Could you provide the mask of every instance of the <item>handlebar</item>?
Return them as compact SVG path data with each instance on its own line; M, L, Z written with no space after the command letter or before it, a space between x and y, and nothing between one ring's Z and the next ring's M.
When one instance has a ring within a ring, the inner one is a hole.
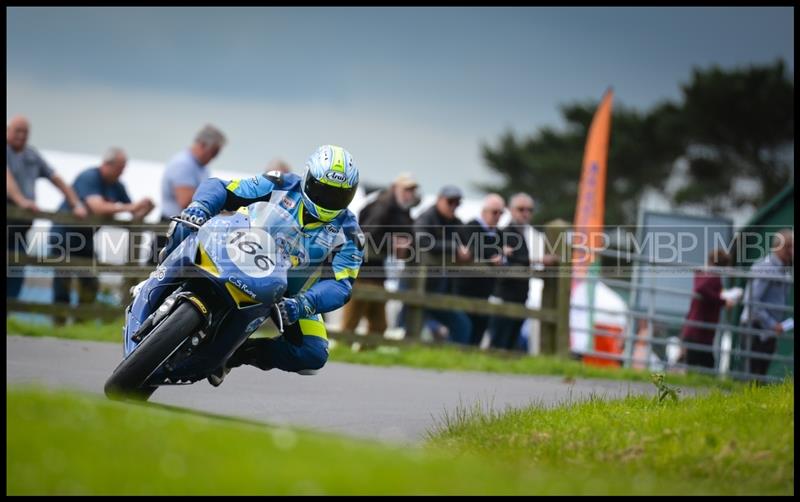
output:
M196 224L183 219L177 216L174 216L169 219L176 222L181 223L182 223L196 230L198 230L202 227Z

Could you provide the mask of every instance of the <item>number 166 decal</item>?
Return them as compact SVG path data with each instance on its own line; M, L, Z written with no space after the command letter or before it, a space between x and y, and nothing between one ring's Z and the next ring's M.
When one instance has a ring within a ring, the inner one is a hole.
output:
M226 250L229 258L241 271L252 277L266 277L274 270L275 245L271 235L260 229L252 228L248 230L237 230L231 233L226 242Z

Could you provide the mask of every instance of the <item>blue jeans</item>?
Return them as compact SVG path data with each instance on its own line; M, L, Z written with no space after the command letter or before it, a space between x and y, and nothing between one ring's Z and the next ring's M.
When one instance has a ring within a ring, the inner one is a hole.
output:
M95 277L85 277L77 276L78 286L78 305L91 304L95 302L99 288L99 280ZM71 304L71 295L72 277L68 276L57 277L53 278L52 286L53 290L53 301L57 303Z
M24 280L24 277L7 277L7 298L18 298L22 288Z
M458 311L432 310L425 310L424 315L430 317L444 325L449 329L449 341L466 345L470 344L472 329L472 324L469 318L465 313Z
M27 232L30 228L31 224L13 220L15 221L8 221L6 234L8 255L8 264L14 264L13 257L15 253L26 254L26 242L25 237ZM24 275L17 277L7 277L7 298L17 298L22 288L24 280Z
M470 344L478 346L480 345L484 334L488 326L490 318L488 315L476 314L469 314L469 318L472 324L471 337Z
M491 347L509 350L513 350L518 349L518 339L520 335L520 330L524 320L504 317L493 317L490 321Z

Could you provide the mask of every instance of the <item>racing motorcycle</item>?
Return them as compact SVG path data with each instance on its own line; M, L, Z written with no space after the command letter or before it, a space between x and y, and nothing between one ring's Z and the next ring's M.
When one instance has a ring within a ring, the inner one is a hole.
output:
M168 255L160 257L160 263L148 279L134 288L132 301L126 308L123 330L123 359L105 383L105 394L112 398L124 397L147 400L159 386L189 384L206 378L224 363L251 334L270 317L282 334L283 328L277 306L287 287L288 271L302 254L304 235L297 221L281 205L270 202L256 202L231 214L217 215L201 226L174 217L167 235L172 239L183 233L190 233Z

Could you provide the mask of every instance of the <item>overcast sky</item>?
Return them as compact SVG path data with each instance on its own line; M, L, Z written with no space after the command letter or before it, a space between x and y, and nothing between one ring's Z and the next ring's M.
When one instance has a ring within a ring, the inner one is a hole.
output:
M7 118L21 112L32 120L31 144L39 148L98 154L112 144L124 147L131 157L164 162L188 143L206 121L220 126L229 138L229 144L210 166L212 170L260 171L273 156L283 157L299 171L307 157L320 143L340 144L352 152L366 182L387 183L400 171L414 171L427 194L452 181L476 195L471 186L492 176L480 155L481 142L492 143L507 129L528 135L543 125L560 125L558 105L575 100L598 100L609 85L613 85L617 102L645 109L664 99L677 99L694 66L717 64L727 67L784 60L793 73L793 8L610 8L43 8L7 8Z

